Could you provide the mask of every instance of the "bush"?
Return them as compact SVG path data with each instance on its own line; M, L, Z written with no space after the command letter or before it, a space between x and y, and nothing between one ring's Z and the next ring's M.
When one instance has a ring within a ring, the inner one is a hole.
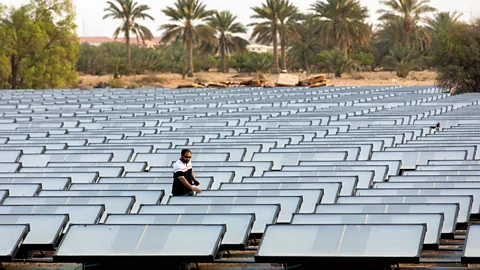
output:
M395 46L392 50L391 48L389 55L385 57L384 61L384 65L387 70L395 71L397 76L401 78L406 78L411 71L418 70L422 66L423 62L423 58L421 54L415 50L404 46Z
M125 88L125 82L124 84L123 80L119 79L115 79L111 80L108 84L108 86L111 88Z
M333 50L320 52L317 56L317 61L320 68L327 72L335 73L335 77L340 78L344 72L345 73L349 72L355 67L355 62L341 51L339 50L335 49Z
M144 85L147 84L152 84L156 83L161 84L168 82L167 81L165 78L157 76L153 74L151 74L136 80L136 83Z
M130 89L136 89L140 88L140 85L134 82L132 83L130 83L127 88Z
M432 57L433 63L437 71L437 77L438 85L445 88L450 89L452 94L468 92L476 92L480 91L480 71L479 67L480 59L480 20L471 25L459 25L455 26L453 31L441 33L438 38L438 42L435 47Z
M367 70L372 70L373 64L375 63L375 59L374 55L370 53L358 52L352 55L352 59L356 61L364 71Z

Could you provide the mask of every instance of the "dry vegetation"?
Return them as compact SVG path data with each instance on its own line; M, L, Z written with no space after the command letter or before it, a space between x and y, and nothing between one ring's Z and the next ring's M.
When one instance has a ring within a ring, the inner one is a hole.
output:
M329 85L342 86L367 86L390 85L402 85L406 86L419 85L431 85L435 84L436 72L430 71L412 72L407 79L402 79L396 76L394 72L388 72L383 71L379 72L360 72L349 74L344 74L342 78L335 78L332 74L328 74L330 81ZM215 72L201 72L196 74L193 78L182 79L181 75L168 73L163 73L146 75L128 76L120 77L127 88L135 88L139 87L150 88L160 87L175 88L180 84L192 83L198 80L206 82L240 81L252 78L252 74L246 74L243 76L239 74L226 74ZM100 83L105 83L113 80L111 75L100 76L82 75L80 78L80 88L85 89L89 89L93 88ZM278 75L266 74L262 74L266 81L274 82ZM306 78L306 74L297 73L300 79Z

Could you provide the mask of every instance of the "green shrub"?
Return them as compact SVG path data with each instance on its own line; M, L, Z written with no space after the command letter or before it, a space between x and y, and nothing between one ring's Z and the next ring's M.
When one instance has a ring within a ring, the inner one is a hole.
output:
M401 78L406 78L411 71L417 70L422 67L423 62L423 58L421 53L411 48L404 46L395 46L385 58L384 61L384 65L387 70L391 70L395 71L397 76Z
M328 72L334 73L336 78L340 78L343 73L347 73L351 71L355 66L355 62L343 52L339 50L335 49L330 51L323 51L318 54L317 57L318 66L325 71Z
M133 82L129 84L127 88L130 89L136 89L140 88L140 85L134 82Z
M162 84L167 82L167 79L158 76L153 74L151 74L136 80L136 83L141 84L152 84L157 83Z
M480 92L480 70L479 66L480 60L480 20L471 25L459 25L455 26L453 31L445 32L439 35L432 57L433 63L437 71L437 77L438 85L445 88L450 89L452 94L468 92Z
M119 79L114 79L110 81L108 85L109 85L110 88L124 88L125 86L125 82L124 84L123 80Z

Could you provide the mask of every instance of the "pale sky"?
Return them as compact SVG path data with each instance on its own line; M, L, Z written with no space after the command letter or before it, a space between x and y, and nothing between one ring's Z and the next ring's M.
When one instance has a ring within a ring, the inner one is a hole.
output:
M77 10L77 23L79 36L107 36L111 37L119 23L110 19L102 20L104 13L103 9L107 6L107 0L73 0ZM209 9L226 10L230 10L233 14L237 16L240 22L246 25L253 21L249 18L252 14L251 7L260 5L263 1L261 0L203 0ZM431 0L431 5L441 11L456 11L463 14L462 19L468 21L473 18L480 17L480 8L478 4L478 0ZM169 22L161 11L167 6L173 6L174 0L136 0L141 4L145 4L149 5L151 9L149 13L155 18L155 21L148 20L141 23L149 27L152 32L156 36L161 36L161 32L157 31L159 25ZM360 0L361 3L369 8L371 18L369 22L375 23L378 16L376 12L381 6L380 1L376 0ZM293 3L299 7L302 12L307 12L316 0L293 0ZM0 0L0 3L9 6L18 6L29 2L29 0Z

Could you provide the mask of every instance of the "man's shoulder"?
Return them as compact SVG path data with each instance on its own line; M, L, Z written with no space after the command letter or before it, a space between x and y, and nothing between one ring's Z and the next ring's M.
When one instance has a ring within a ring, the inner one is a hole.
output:
M173 167L174 171L175 171L183 167L184 165L184 164L181 160L177 160L173 165Z

